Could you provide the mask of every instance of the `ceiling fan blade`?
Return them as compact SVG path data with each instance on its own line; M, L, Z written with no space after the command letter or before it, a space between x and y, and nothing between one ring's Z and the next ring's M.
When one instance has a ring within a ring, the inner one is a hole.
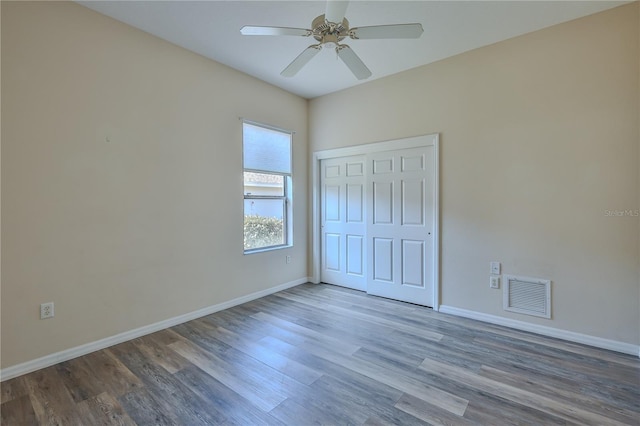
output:
M282 76L287 77L292 77L297 74L300 70L305 65L322 49L321 45L317 44L318 45L312 45L307 48L286 67L281 73Z
M262 26L243 26L240 31L242 35L276 36L309 36L313 33L311 30L298 28L276 27Z
M336 23L342 23L349 3L349 1L335 0L327 0L326 8L325 13L325 20L329 22Z
M411 24L384 25L376 26L370 26L350 29L349 36L354 39L402 39L419 38L423 32L422 24L416 23Z
M337 53L341 60L343 61L356 77L357 79L362 80L368 78L373 74L371 72L362 61L351 48L347 45L340 45L335 49L337 49Z

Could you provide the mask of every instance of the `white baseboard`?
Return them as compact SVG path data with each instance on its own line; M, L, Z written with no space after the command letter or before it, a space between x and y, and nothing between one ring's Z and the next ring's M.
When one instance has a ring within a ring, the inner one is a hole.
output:
M547 336L561 339L573 342L632 355L640 357L640 345L635 345L623 342L611 340L575 332L534 324L526 322L478 312L445 305L440 305L439 312L472 319L484 322Z
M9 367L0 370L0 382L28 373L99 350L180 324L229 308L302 284L308 282L310 278L306 277L293 281L214 305L148 325L62 351Z

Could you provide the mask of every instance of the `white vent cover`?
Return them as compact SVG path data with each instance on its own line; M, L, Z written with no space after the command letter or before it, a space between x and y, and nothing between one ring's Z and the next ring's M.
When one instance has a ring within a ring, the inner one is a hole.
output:
M508 275L504 275L503 280L503 306L504 310L525 314L547 318L551 318L551 281L543 279Z

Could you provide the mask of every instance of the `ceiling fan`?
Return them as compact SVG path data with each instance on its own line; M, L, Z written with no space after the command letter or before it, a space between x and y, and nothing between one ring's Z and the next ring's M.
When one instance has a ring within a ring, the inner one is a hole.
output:
M422 24L417 23L373 26L349 28L349 23L345 16L349 1L328 0L324 14L317 17L313 20L311 25L312 29L262 26L245 26L241 28L241 35L264 36L298 36L315 38L319 43L310 45L285 68L280 74L285 77L294 77L325 45L335 47L338 56L359 80L366 79L373 74L349 46L340 42L347 37L355 40L362 39L402 39L419 38L423 32Z

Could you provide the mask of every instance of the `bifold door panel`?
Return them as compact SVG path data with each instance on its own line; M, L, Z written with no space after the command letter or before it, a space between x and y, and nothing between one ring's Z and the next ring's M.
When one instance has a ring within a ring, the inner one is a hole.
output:
M373 261L369 268L367 284L367 292L377 295L423 305L433 306L433 287L434 249L433 245L434 208L433 147L421 147L401 150L380 152L367 155L371 173L367 175L368 186L372 188L372 211L367 220L366 234L369 244L367 250Z
M365 181L365 156L356 156L325 160L321 162L321 265L321 273L322 281L361 290L366 290L365 269Z

